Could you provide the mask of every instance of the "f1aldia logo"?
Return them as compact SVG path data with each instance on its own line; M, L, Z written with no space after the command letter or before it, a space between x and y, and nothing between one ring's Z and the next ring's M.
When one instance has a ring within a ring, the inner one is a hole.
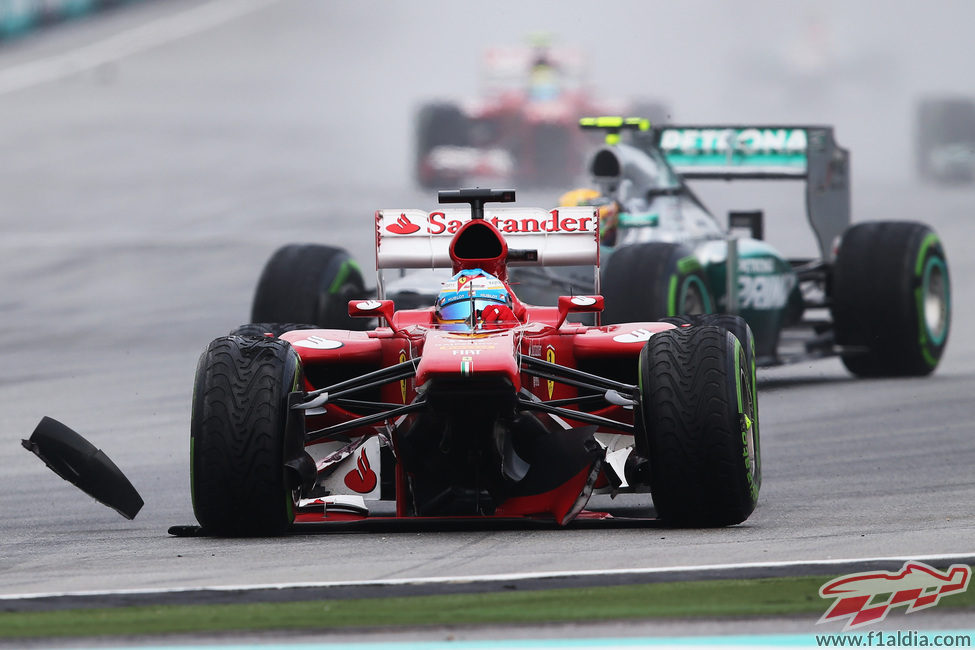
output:
M937 605L943 596L963 593L967 589L971 575L970 567L960 564L951 565L945 573L926 564L908 560L898 572L877 571L849 574L830 581L822 585L818 593L825 599L836 599L817 623L822 623L847 619L843 631L860 628L884 620L893 607L907 606L906 614Z

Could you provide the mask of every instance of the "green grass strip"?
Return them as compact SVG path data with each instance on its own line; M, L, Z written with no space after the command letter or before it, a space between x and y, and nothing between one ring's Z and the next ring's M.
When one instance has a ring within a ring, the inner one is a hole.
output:
M828 578L817 577L703 581L529 591L513 590L497 593L412 597L349 599L266 604L253 604L141 606L44 612L0 612L0 638L72 637L237 631L284 630L314 630L455 624L497 624L634 619L822 614L831 602L818 597L818 589ZM938 608L975 608L975 589L943 599ZM891 616L903 615L903 607L895 609Z

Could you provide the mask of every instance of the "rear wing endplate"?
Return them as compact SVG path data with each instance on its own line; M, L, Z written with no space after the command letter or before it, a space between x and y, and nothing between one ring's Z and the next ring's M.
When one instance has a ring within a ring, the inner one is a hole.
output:
M850 224L850 174L848 150L839 146L835 141L832 127L783 125L773 126L719 125L694 126L669 125L652 129L648 135L678 173L687 179L748 180L804 180L806 185L807 217L816 235L823 260L831 261L834 242Z

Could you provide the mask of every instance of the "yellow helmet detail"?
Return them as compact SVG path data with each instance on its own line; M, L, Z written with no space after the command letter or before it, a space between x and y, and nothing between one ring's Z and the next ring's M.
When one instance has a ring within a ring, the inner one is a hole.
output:
M559 200L559 205L562 207L580 206L589 205L591 201L601 196L599 191L587 188L579 188L567 192L562 195Z

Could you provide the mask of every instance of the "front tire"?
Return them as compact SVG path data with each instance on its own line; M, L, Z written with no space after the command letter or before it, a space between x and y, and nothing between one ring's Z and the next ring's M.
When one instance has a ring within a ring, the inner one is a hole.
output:
M284 466L287 444L287 395L301 385L301 366L297 355L288 343L279 339L228 336L215 339L202 354L197 369L191 424L191 491L196 518L206 532L223 536L268 536L282 534L294 520L295 491Z
M360 330L368 323L362 319L352 319L348 314L348 302L353 299L365 297L366 292L360 268L344 249L314 244L291 244L278 249L265 265L256 288L251 315L251 322L278 323L310 323L322 328Z
M280 338L281 335L287 332L298 330L319 329L317 325L298 323L267 323L258 322L241 325L232 330L228 335L235 336L233 335L251 338Z
M743 347L735 335L715 325L669 330L653 335L641 352L639 367L640 403L637 435L643 435L650 462L650 490L658 517L669 523L684 526L722 526L736 524L746 520L756 506L761 480L757 401Z
M684 245L666 242L651 242L620 247L611 256L603 274L601 290L606 304L602 319L604 324L658 320L663 317L713 312L715 302L702 267L689 248Z
M912 222L869 222L851 226L843 235L833 270L832 283L835 337L844 365L856 376L923 376L933 372L942 357L949 333L951 312L950 281L947 262L941 242L935 233L924 224Z

